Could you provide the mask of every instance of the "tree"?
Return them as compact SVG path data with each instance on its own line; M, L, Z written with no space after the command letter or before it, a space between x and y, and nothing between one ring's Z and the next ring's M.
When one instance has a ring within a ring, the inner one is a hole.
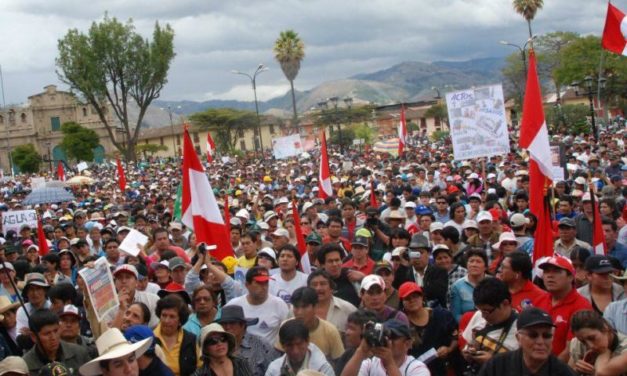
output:
M538 53L538 60L539 74L551 80L555 89L558 101L561 97L561 92L562 86L570 84L567 82L560 81L560 76L556 74L565 62L563 51L569 45L579 38L578 34L571 32L563 32L559 31L546 34L539 37L535 43L535 49Z
M439 119L444 121L447 125L449 124L448 119L448 113L447 108L445 104L438 103L433 105L425 112L425 117L431 117L435 119Z
M160 151L167 151L168 149L169 148L165 145L155 144L141 144L137 145L135 150L138 155L143 154L144 158L147 158L148 154L151 156Z
M355 129L351 127L341 127L341 141L340 138L340 132L338 131L333 132L329 140L329 143L347 148L351 146L354 139L358 138L355 133Z
M445 142L450 137L450 133L447 131L434 131L431 135L432 140L436 142Z
M276 59L279 63L284 74L290 83L293 108L293 119L292 126L296 126L298 121L297 115L296 100L294 88L294 81L299 71L301 63L305 56L304 49L304 44L296 32L292 30L281 31L279 38L276 41L273 50Z
M543 7L543 0L513 0L513 6L516 12L520 14L527 20L529 32L529 38L533 37L531 26L531 22L535 17L537 11Z
M14 164L24 173L35 173L39 171L39 166L41 162L41 157L38 153L33 144L24 144L15 147L11 152L11 156Z
M215 130L216 138L215 140L217 149L225 153L232 153L235 148L237 139L242 135L245 130L254 128L257 123L256 112L226 108L220 108L218 109L209 109L203 112L196 113L191 115L190 119L193 125L202 130Z
M94 153L93 149L99 145L99 137L95 131L84 127L74 122L69 122L62 124L61 129L63 136L60 146L65 152L68 157L76 160L77 161L93 161L94 157Z
M516 102L516 106L519 110L522 106L526 81L526 74L521 56L518 52L515 52L506 57L506 63L502 69L502 73L505 79L504 91L506 97L514 97Z
M169 25L162 27L156 22L152 42L137 33L131 19L125 25L106 15L101 23L94 22L86 35L72 28L58 43L59 55L56 60L58 78L65 83L95 109L101 121L104 125L114 146L129 160L134 160L136 155L134 150L145 113L152 101L159 97L161 90L167 82L167 75L171 62L175 55L173 48L173 31ZM121 125L127 142L123 144L115 139L116 121L111 121L107 116L111 109ZM130 124L128 106L131 100L139 107L139 114L135 124Z
M590 114L589 107L582 104L572 105L557 106L545 106L544 110L547 123L550 125L550 134L575 134L577 135L591 132L591 126L588 121L588 117Z
M371 127L366 124L362 124L358 125L354 125L350 127L353 131L356 139L363 139L365 144L372 144L376 135L376 131Z

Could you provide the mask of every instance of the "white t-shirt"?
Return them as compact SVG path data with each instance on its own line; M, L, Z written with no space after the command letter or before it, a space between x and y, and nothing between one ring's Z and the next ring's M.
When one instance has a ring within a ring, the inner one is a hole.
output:
M416 360L412 355L407 355L405 360L399 369L402 376L430 376L431 374L427 366L423 362ZM372 357L363 361L359 371L358 376L386 376L387 373L380 359L376 357Z
M471 343L475 340L473 332L479 331L486 327L487 322L483 317L480 311L476 311L468 323L462 335L467 343ZM519 349L519 344L516 335L516 321L514 321L509 330L501 347L499 352L508 351L513 351ZM482 341L483 347L493 350L502 334L504 328L491 331L487 333L487 337Z
M276 296L280 298L288 304L292 303L291 302L291 298L293 291L300 287L303 287L307 285L307 280L308 276L300 271L296 271L295 277L291 280L287 281L282 278L280 273L275 274L273 277L275 279L269 281L269 291L270 295Z
M275 296L269 295L265 302L259 305L251 305L247 299L247 294L233 299L226 304L227 306L232 305L238 305L242 307L244 312L245 317L252 318L259 318L259 322L254 325L250 325L246 328L248 333L259 336L267 342L272 344L277 342L280 324L288 317L289 311L287 304L281 299Z

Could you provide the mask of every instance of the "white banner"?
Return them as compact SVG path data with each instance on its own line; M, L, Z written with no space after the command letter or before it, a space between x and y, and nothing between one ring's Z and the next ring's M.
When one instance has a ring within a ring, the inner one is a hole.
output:
M300 155L304 151L301 140L300 135L297 134L278 138L272 138L272 145L274 157L277 159L283 159L291 157Z
M446 94L450 128L455 160L460 160L506 154L510 151L508 128L506 120L502 86L500 84L453 92Z
M9 230L14 230L19 236L19 231L21 226L25 224L29 225L31 229L36 230L38 225L36 211L34 210L22 210L18 211L10 211L2 213L2 229L5 236Z
M85 162L81 162L77 164L76 167L79 173L83 171L84 170L88 169L88 164ZM117 167L117 162L116 165Z

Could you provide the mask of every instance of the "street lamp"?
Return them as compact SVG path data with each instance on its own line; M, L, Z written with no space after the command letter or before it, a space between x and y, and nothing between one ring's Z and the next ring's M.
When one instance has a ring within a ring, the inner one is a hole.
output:
M441 98L441 93L439 89L440 88L438 88L434 86L434 87L431 88L431 90L436 91L437 94L435 98L436 100L440 100L442 97Z
M344 152L343 137L340 121L339 122L338 109L339 97L335 96L337 97L332 97L327 100L329 101L334 108L335 110L335 120L339 134L340 151L343 156Z
M533 42L532 41L536 38L535 34L534 36L528 39L522 47L516 44L514 44L504 40L501 40L499 43L503 45L509 46L517 48L520 52L524 67L525 75L527 75L527 65L526 54L525 52L528 44Z
M574 82L570 85L575 88L575 95L578 96L579 94L579 88L583 82L587 91L581 95L587 95L589 102L592 129L595 140L598 140L598 132L596 124L595 114L594 107L593 98L594 90L593 92L594 77L587 75L582 82ZM598 79L598 86L601 90L605 88L606 79L601 76Z
M259 64L255 72L251 75L247 73L235 70L232 70L231 73L245 76L249 78L251 82L252 87L254 94L255 107L256 111L257 123L257 131L259 139L259 147L263 154L263 146L261 130L259 111L258 102L256 91L256 79L257 75L269 69L268 67L264 66L264 64ZM255 149L258 149L256 143L255 145Z
M171 106L168 105L167 109L168 109L169 116L171 129L171 133L173 145L174 156L176 159L178 152L177 154L177 149L175 133L174 129L172 111Z

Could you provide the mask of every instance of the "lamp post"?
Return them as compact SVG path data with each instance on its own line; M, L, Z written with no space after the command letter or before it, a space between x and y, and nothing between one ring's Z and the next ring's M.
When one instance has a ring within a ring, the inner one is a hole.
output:
M259 148L263 154L263 146L260 120L258 102L256 90L256 81L257 75L269 69L268 67L264 66L264 64L259 64L255 72L251 75L247 73L235 70L231 71L231 73L245 76L249 78L251 82L252 87L254 94L255 107L257 120L257 132L259 139ZM258 150L257 145L255 142L255 149Z
M344 153L343 136L338 114L338 108L339 98L337 97L332 97L327 100L331 103L335 110L335 120L339 134L340 151L343 156Z
M172 138L173 146L174 157L176 158L178 154L177 150L175 133L174 128L172 112L171 106L168 106L167 108L168 110L170 122L171 130L171 134Z
M593 91L594 77L587 75L583 80L583 82L574 82L570 85L575 88L575 95L578 96L580 91L578 90L582 83L584 84L587 91L582 94L588 97L590 111L592 131L596 141L598 138L598 130L597 130L595 114L593 98L594 90ZM599 76L597 85L600 89L604 89L606 81L605 77Z
M503 45L514 47L518 49L520 51L523 64L524 68L525 76L527 75L527 65L526 54L525 52L528 44L533 42L532 41L536 38L535 34L534 36L528 39L522 47L516 44L508 42L509 41L501 40L499 43Z

